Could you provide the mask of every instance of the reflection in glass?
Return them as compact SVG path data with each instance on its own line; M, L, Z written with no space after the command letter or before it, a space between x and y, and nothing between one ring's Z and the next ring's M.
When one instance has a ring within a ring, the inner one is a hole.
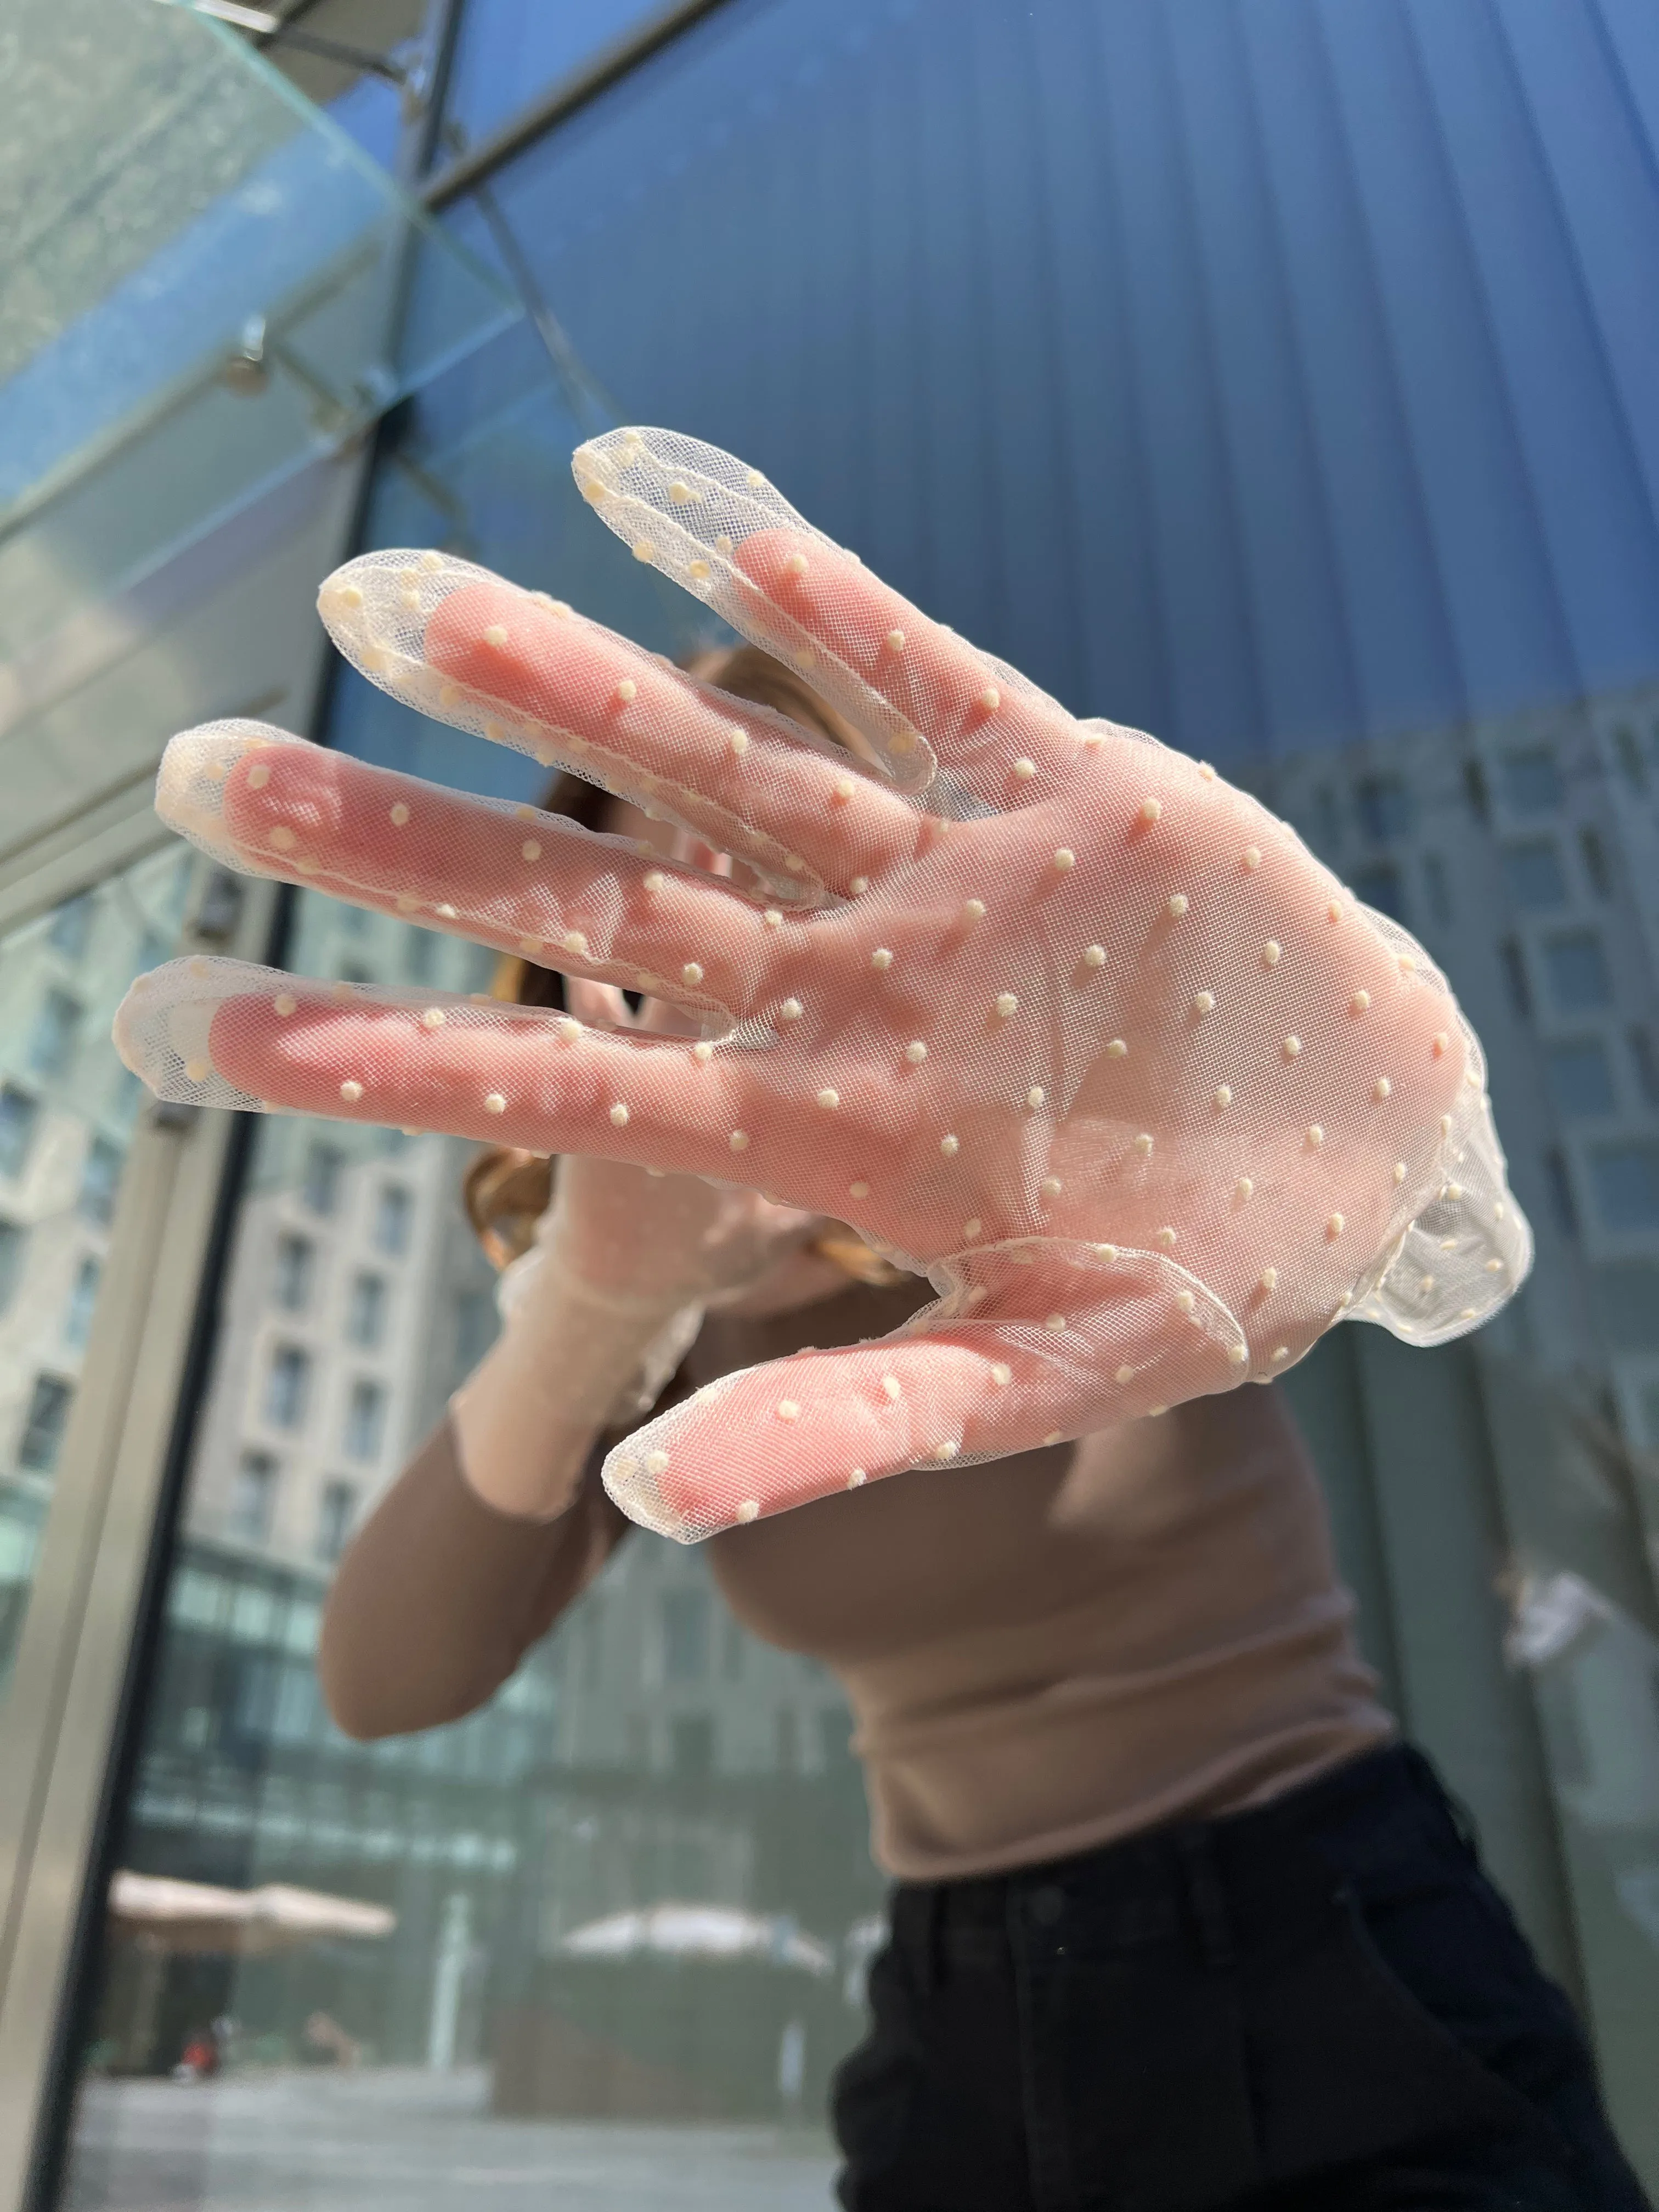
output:
M83 889L0 939L0 1696L3 1696L21 1632L42 1526L88 1341L132 1122L131 1096L108 1035L112 1012L132 977L176 942L191 875L171 844L112 878Z

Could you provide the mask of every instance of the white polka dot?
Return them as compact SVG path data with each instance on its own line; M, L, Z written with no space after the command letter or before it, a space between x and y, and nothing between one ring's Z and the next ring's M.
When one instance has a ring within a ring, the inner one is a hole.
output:
M1238 1176L1235 1185L1235 1196L1240 1202L1247 1202L1254 1194L1254 1180L1247 1175Z
M527 861L534 861L541 857L542 848L538 841L526 840L521 845L521 857Z
M355 1103L361 1100L363 1095L363 1086L362 1083L354 1079L347 1079L339 1085L339 1094L343 1101L348 1103Z
M736 1517L739 1524L750 1524L758 1518L760 1509L758 1501L751 1498L742 1501L738 1506Z
M817 1104L824 1110L833 1110L840 1105L839 1091L827 1085L817 1093Z
M1271 1294L1276 1286L1278 1277L1278 1271L1276 1267L1270 1266L1261 1270L1258 1286L1264 1294Z
M804 1011L801 1002L797 999L792 997L785 1000L779 1007L777 1018L779 1023L785 1024L792 1024L801 1018Z
M1213 1095L1213 1103L1218 1109L1224 1109L1231 1103L1233 1094L1231 1087L1225 1083L1218 1086Z
M588 952L588 941L584 933L579 931L573 930L566 933L562 939L562 948L567 954L585 957Z
M1050 1197L1059 1194L1062 1188L1061 1179L1052 1175L1042 1179L1039 1188L1042 1195Z
M990 1379L996 1387L1006 1387L1012 1379L1012 1369L1006 1363L998 1362L992 1364L989 1370Z
M955 1157L959 1150L959 1139L955 1134L947 1134L940 1139L939 1149L941 1154L947 1158Z
M1121 1038L1115 1037L1109 1042L1105 1048L1107 1056L1116 1059L1127 1056L1128 1048L1126 1042Z
M1121 1386L1125 1386L1133 1381L1137 1370L1129 1364L1122 1364L1115 1370L1115 1381Z
M1261 860L1261 849L1253 844L1246 848L1242 856L1243 865L1246 871L1253 872L1259 869Z
M1231 1346L1228 1351L1227 1357L1230 1363L1236 1366L1248 1365L1249 1357L1248 1348L1242 1344Z
M1172 1250L1178 1240L1176 1231L1170 1225L1159 1228L1155 1233L1154 1242L1165 1250Z
M625 704L631 703L637 696L637 687L632 680L625 678L618 682L615 689L615 697L619 703Z
M1062 873L1069 872L1075 866L1075 854L1070 848L1061 848L1056 849L1053 856L1053 864L1056 871Z
M1195 994L1192 1001L1192 1011L1195 1017L1202 1018L1212 1012L1215 1004L1214 994L1206 989Z
M420 1017L421 1025L430 1031L445 1025L447 1018L446 1012L441 1009L434 1006L425 1009Z
M733 757L742 758L749 748L750 739L748 732L740 726L733 726L727 734L727 750Z
M263 789L269 781L270 770L266 764L257 763L250 768L246 779L248 787L254 790Z
M1058 1311L1053 1311L1047 1316L1044 1325L1046 1328L1052 1332L1063 1332L1066 1327L1066 1320L1065 1315Z
M918 1065L926 1060L927 1054L927 1046L921 1040L913 1040L905 1046L904 1055L906 1060L912 1065Z
M276 995L273 1001L274 1010L279 1017L291 1016L296 1010L297 1001L292 994L283 993Z
M1028 1091L1026 1097L1026 1103L1029 1109L1034 1111L1041 1108L1045 1102L1046 1094L1042 1085L1033 1085Z
M1381 1102L1390 1097L1392 1086L1390 1080L1387 1076L1380 1076L1373 1085L1372 1095L1375 1101Z
M682 983L690 988L695 988L704 981L704 971L700 963L690 961L683 965L680 974Z
M1350 1012L1357 1015L1365 1012L1370 1004L1370 994L1363 988L1354 993L1350 1001Z
M886 642L890 649L896 653L903 651L906 641L905 634L902 629L893 628L886 635Z
M1264 965L1271 969L1279 963L1283 950L1278 941L1268 939L1262 948L1261 958Z
M728 1139L729 1149L735 1153L740 1152L747 1149L750 1140L748 1133L740 1129L732 1131Z
M200 1085L206 1082L212 1072L210 1063L206 1060L197 1058L186 1062L185 1073L191 1084Z
M507 643L508 634L505 626L496 623L487 627L483 635L484 643L494 648L501 648Z
M1149 797L1143 800L1139 811L1139 817L1142 822L1149 825L1155 823L1159 820L1163 811L1161 802L1155 797Z
M629 1107L623 1102L617 1102L610 1108L609 1118L612 1125L618 1127L626 1127L630 1117Z
M1334 1240L1342 1234L1346 1225L1345 1218L1340 1212L1334 1212L1328 1219L1326 1225L1326 1235L1328 1239Z
M483 1102L486 1111L493 1115L498 1115L505 1113L507 1102L503 1095L497 1092L493 1092L487 1095Z
M902 1395L902 1387L896 1375L890 1373L881 1377L881 1386L884 1394L890 1401L897 1401Z
M799 1418L800 1407L798 1402L789 1399L779 1401L775 1409L778 1419L788 1422L795 1421Z
M1178 920L1185 917L1188 908L1188 900L1185 894L1178 892L1170 896L1167 903L1167 912L1170 918Z
M987 910L984 902L976 897L970 897L963 904L962 914L963 921L969 924L975 923L983 918Z
M1014 762L1012 773L1018 781L1028 781L1035 777L1037 772L1036 763L1028 757L1022 757Z
M1298 1056L1302 1049L1301 1040L1292 1034L1285 1039L1282 1048L1283 1056L1288 1060L1292 1060Z
M887 970L891 967L894 956L890 948L878 947L872 951L870 962L872 968L879 972Z
M1007 1018L1016 1012L1018 1006L1018 999L1012 992L1003 992L998 995L994 1002L994 1012L1000 1018Z
M797 579L807 574L808 564L804 555L798 551L788 554L783 564L786 572Z
M1324 1132L1322 1125L1315 1124L1310 1126L1306 1132L1306 1144L1310 1149L1317 1149L1323 1146Z
M707 1065L713 1058L714 1046L707 1041L701 1041L692 1046L691 1055L695 1062L700 1065Z
M271 847L278 850L285 851L292 849L297 842L296 835L293 830L284 825L277 825L270 830L268 841Z
M848 1188L848 1195L856 1200L860 1200L869 1197L870 1187L867 1182L860 1180L851 1183Z
M1177 1293L1176 1302L1177 1308L1184 1314L1190 1316L1196 1312L1196 1297L1192 1291L1184 1289Z

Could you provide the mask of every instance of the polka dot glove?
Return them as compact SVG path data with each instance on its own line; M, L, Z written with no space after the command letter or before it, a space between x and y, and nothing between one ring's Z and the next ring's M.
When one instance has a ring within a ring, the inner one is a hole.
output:
M732 1374L634 1434L606 1465L611 1492L635 1520L684 1540L921 1464L1005 1455L1283 1371L1337 1320L1364 1317L1425 1344L1472 1328L1510 1295L1530 1263L1528 1229L1506 1189L1478 1044L1441 976L1404 931L1358 903L1283 823L1212 770L1133 731L1074 719L1027 682L925 617L804 522L756 470L673 433L627 429L577 451L577 482L603 521L738 630L799 671L859 733L860 756L702 685L557 604L437 553L366 555L327 580L319 605L337 643L373 681L424 712L587 775L733 857L724 878L522 809L453 794L244 723L214 725L173 741L157 802L167 821L227 860L673 1001L698 1027L696 1042L664 1042L529 1010L312 984L224 962L178 963L136 984L116 1024L123 1054L161 1096L413 1126L750 1184L805 1212L842 1218L935 1285L939 1299L893 1338Z

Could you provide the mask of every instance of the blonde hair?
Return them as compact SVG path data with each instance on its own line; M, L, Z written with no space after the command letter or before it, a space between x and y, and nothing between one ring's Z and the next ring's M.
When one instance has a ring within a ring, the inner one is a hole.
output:
M486 1254L498 1270L529 1247L538 1221L550 1200L552 1165L546 1157L505 1146L491 1146L476 1158L463 1177L462 1197L469 1220ZM754 646L744 645L697 653L684 664L689 675L734 697L773 708L862 757L868 750L856 732L792 670ZM562 1006L562 977L520 956L507 956L498 963L491 988L495 999L526 1006ZM838 1224L817 1240L815 1249L857 1281L881 1286L902 1278L854 1231ZM601 828L611 794L567 771L555 778L541 804L591 830Z

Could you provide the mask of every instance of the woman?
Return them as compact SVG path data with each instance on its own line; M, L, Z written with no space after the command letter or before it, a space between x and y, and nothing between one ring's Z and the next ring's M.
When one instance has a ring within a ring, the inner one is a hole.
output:
M512 1145L472 1178L480 1224L509 1251L535 1221L500 1338L345 1555L325 1617L321 1673L335 1717L362 1737L434 1725L482 1704L593 1577L634 1520L709 1539L713 1571L751 1631L833 1667L855 1711L878 1859L895 1877L891 1941L872 1972L872 2028L835 2088L848 2212L1019 2212L1022 2206L1637 2212L1644 2200L1607 2127L1582 2033L1535 1964L1423 1758L1402 1742L1356 1651L1314 1474L1277 1392L1254 1389L1354 1304L1408 1334L1445 1302L1447 1267L1412 1253L1419 1209L1462 1206L1463 1234L1433 1241L1496 1280L1521 1247L1493 1144L1477 1192L1443 1180L1446 1132L1483 1114L1478 1052L1409 942L1352 908L1286 832L1201 768L1069 717L898 600L726 455L631 431L582 449L577 471L605 520L797 672L748 649L680 678L554 606L428 556L371 556L325 587L324 617L374 681L486 734L587 763L645 814L586 797L584 820L650 839L664 864L242 729L175 739L159 801L170 821L225 858L529 950L515 995L546 1008L556 987L535 953L560 940L573 1011L557 1020L384 1003L179 969L123 1009L122 1048L159 1089L481 1133L491 1119ZM736 1000L791 941L787 884L820 868L842 873L799 939L801 982L717 1036L704 969ZM929 1268L939 1298L896 1337L927 1295L830 1218L836 1190ZM644 1028L700 1042L662 1054L618 1049L623 979L645 994ZM598 1450L679 1370L674 1400L598 1472ZM776 885L763 917L708 886L715 865ZM741 1161L817 1208L803 1213L720 1178ZM629 945L673 945L674 981L627 967ZM875 758L886 783L829 765L832 744ZM1013 1044L1045 1020L1043 1083ZM1085 945L1068 900L1081 885L1100 941ZM1346 1069L1315 1123L1307 1082ZM563 1152L551 1201L531 1152ZM952 1030L942 1009L966 975L969 1012ZM708 946L661 921L682 900ZM1236 1173L1246 1109L1256 1171Z
M1317 1482L1279 1394L1241 1390L1071 1445L904 1479L712 1537L713 1571L746 1627L836 1669L857 1712L881 1863L897 1878L892 1940L872 1973L874 2028L836 2086L843 2204L864 2212L1069 2204L1633 2207L1642 2201L1599 2112L1588 2054L1564 1999L1540 1975L1425 1761L1402 1743L1352 1639L1352 1601L1336 1578ZM556 1310L508 1332L346 1553L324 1620L321 1678L339 1724L362 1737L435 1726L482 1704L589 1583L631 1527L598 1482L599 1423L560 1419L573 1348ZM665 1396L796 1348L882 1336L928 1298L848 1231L752 1202L766 1218ZM565 1202L592 1215L568 1231L607 1251L618 1309L601 1364L613 1379L646 1358L659 1304L628 1316L629 1270L662 1278L672 1239L698 1243L720 1201L702 1184L576 1158L561 1164ZM497 1147L468 1176L469 1210L498 1262L524 1251L550 1195L548 1163ZM853 744L846 725L784 667L749 647L696 665L698 678ZM665 826L567 776L549 793L548 810L686 851ZM522 960L507 963L502 990L524 1005L562 1004L560 977ZM619 1017L589 986L564 985L578 1012ZM584 1315L574 1344L591 1360L597 1341Z

